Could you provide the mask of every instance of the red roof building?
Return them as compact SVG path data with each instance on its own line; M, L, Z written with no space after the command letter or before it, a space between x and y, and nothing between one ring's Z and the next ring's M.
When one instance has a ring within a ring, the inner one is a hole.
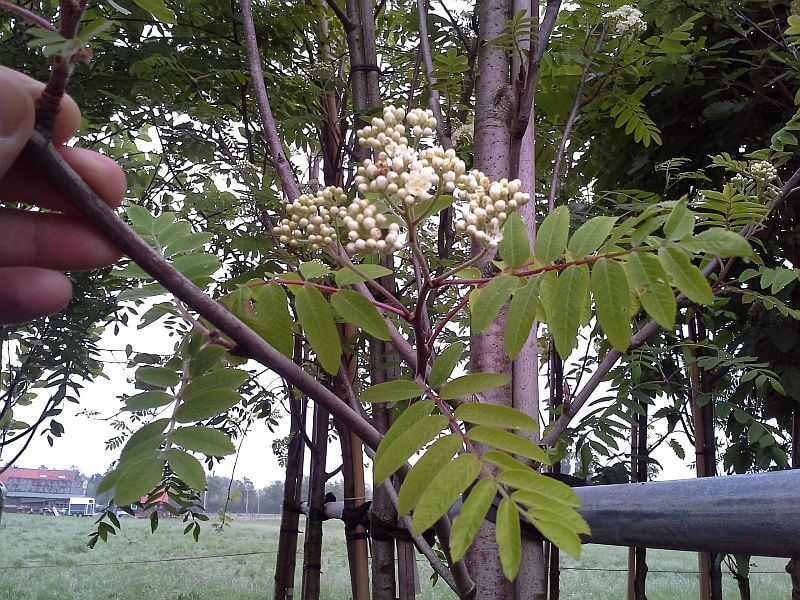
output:
M86 480L78 480L78 472L69 470L31 469L22 468L10 468L0 474L0 482L5 484L10 492L26 492L82 495L86 489Z

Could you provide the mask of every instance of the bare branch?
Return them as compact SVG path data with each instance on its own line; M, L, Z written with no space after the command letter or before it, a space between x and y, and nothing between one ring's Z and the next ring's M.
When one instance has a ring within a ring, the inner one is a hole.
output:
M381 438L380 433L344 402L310 375L271 346L225 308L204 293L145 242L100 198L62 158L42 134L35 131L24 152L90 222L162 285L193 310L209 321L237 344L236 351L259 362L274 371L331 413L371 447L377 448Z
M0 0L0 8L13 13L28 21L36 26L50 31L55 32L56 28L48 21L39 15L22 7L4 0Z
M559 183L559 179L561 167L566 151L567 146L570 139L572 129L577 119L580 108L584 105L582 99L583 90L587 80L590 65L587 61L583 68L579 84L572 109L566 123L564 130L554 162L552 177L548 201L548 209L552 213ZM605 39L607 28L604 26L599 36L594 49L595 54L599 52Z
M338 4L337 0L325 0L326 3L340 21L346 31L353 29L355 25L342 8Z
M268 149L283 189L284 193L290 201L300 196L300 190L289 162L284 153L270 105L264 82L260 54L256 37L253 19L251 0L241 0L242 15L246 41L249 68L254 87L258 107L264 129L264 133Z

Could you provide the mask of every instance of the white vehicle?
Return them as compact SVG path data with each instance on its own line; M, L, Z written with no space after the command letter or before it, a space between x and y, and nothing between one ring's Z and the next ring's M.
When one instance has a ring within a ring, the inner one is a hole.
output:
M66 515L71 516L90 516L94 515L95 509L95 502L94 498L86 497L70 497Z

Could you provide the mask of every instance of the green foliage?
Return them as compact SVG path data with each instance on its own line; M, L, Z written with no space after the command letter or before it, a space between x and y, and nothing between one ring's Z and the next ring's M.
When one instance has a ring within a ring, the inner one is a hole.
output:
M565 206L560 206L547 215L537 230L537 234L535 250L535 256L538 261L545 264L552 262L561 256L564 252L566 248L569 231L569 222L570 216L569 211Z
M520 515L517 506L509 497L502 499L497 511L496 528L496 538L500 554L500 558L504 574L510 580L514 579L519 568L521 557Z
M464 555L471 544L477 532L497 493L497 485L493 479L480 479L470 491L462 506L460 514L452 522L451 553L453 560L460 560Z
M459 362L464 352L466 345L460 341L450 345L441 352L432 365L428 380L431 387L436 388L440 387L451 376L453 371Z
M470 296L470 309L472 317L472 328L474 332L479 333L486 330L506 303L518 285L518 279L511 275L503 274L491 279L486 286L473 291Z
M509 307L503 335L505 350L509 357L514 358L518 355L529 338L537 312L541 281L540 277L530 277L524 285L515 289Z
M491 389L503 386L509 383L510 379L507 375L494 373L472 373L452 380L443 386L439 395L443 399L454 399L472 395Z
M518 269L527 263L531 255L530 242L528 235L527 227L522 217L517 212L513 212L509 217L503 228L503 238L499 245L500 254L505 264L513 270Z
M459 405L454 414L457 418L467 423L527 431L538 431L539 427L538 422L530 416L516 409L506 406L470 402Z
M476 479L481 469L481 463L475 455L468 453L460 456L446 464L439 472L436 477L421 495L414 509L412 523L412 532L419 534L433 526L449 508L453 503Z
M423 390L416 382L409 380L398 379L374 385L361 392L360 399L365 402L370 402L374 403L379 402L397 402L402 400L406 400L418 397L423 393Z
M445 466L462 447L461 439L455 435L447 435L435 441L424 454L413 466L405 478L398 494L398 513L403 514L409 513L415 507L423 493L431 484Z
M362 295L354 291L348 290L342 290L333 294L330 300L334 309L342 319L359 327L372 336L381 340L389 340L390 336L388 328L383 318L374 305Z
M342 351L339 335L334 320L333 311L330 305L321 292L310 286L302 286L296 296L296 307L298 319L312 348L317 355L322 367L330 374L336 374L339 370Z

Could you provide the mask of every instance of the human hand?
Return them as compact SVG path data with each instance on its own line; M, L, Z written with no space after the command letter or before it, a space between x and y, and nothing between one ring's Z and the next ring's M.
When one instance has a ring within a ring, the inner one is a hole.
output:
M34 102L44 89L44 85L17 72L0 66L0 202L24 203L47 209L52 212L37 212L0 207L0 324L20 322L59 311L66 306L72 295L71 282L59 271L97 268L117 262L122 253L81 217L57 188L43 177L34 164L19 156L32 133L34 124ZM111 207L120 205L126 190L126 182L122 169L111 159L88 150L63 146L78 130L80 123L80 110L72 99L65 95L53 129L53 143L64 158Z

